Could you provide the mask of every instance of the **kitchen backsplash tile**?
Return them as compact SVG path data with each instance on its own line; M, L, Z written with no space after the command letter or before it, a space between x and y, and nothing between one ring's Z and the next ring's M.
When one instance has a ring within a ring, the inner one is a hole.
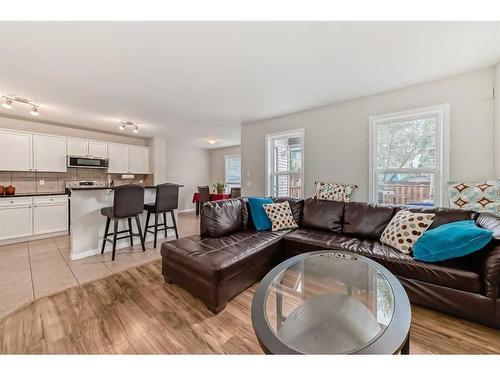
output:
M6 186L10 185L12 182L12 173L10 172L0 172L0 185L5 187Z
M14 172L0 171L0 185L5 186L12 184L16 189L17 194L25 193L29 194L34 193L52 193L64 192L65 188L65 181L70 180L103 180L107 181L108 175L104 170L83 168L69 168L67 172L56 173L54 172ZM149 185L153 185L153 175L135 175L133 179L122 179L120 174L111 174L110 176L116 186L133 183L138 184ZM43 180L44 184L40 186L40 180Z
M44 193L57 192L58 190L58 181L57 177L46 177L48 178L37 176L36 184L37 184L36 188L36 192L40 193ZM40 180L43 180L44 184L40 186ZM64 191L64 188L61 190L59 191Z
M15 188L16 190L16 194L32 193L36 193L37 191L36 186L36 182L35 177L23 177L13 176L12 180L12 184Z

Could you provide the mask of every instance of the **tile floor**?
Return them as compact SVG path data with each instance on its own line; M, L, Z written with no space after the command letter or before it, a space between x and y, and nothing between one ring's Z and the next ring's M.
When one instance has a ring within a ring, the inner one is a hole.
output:
M69 259L70 249L70 236L61 236L47 239L19 243L0 247L0 318L37 298L53 294L70 287L85 283L108 276L116 272L160 258L160 243L154 250L152 242L146 242L146 252L142 251L140 245L118 250L115 261L111 261L111 253L107 253L76 260ZM179 236L183 237L199 233L199 218L191 213L178 213ZM148 241L153 238L148 234Z

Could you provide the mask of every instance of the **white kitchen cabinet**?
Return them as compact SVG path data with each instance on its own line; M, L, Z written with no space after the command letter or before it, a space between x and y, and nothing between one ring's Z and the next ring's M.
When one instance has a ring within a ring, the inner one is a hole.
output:
M108 147L107 143L94 141L89 141L88 144L88 155L94 157L103 158L107 158L108 156Z
M28 171L32 170L32 135L27 133L5 131L1 130L0 133L0 171Z
M84 156L88 155L88 149L89 143L87 140L83 139L68 138L67 141L67 155L76 156Z
M33 214L34 230L34 236L57 232L66 231L68 230L68 199L66 195L58 195L52 196L34 197L34 210Z
M0 198L0 241L5 240L9 240L24 237L32 236L33 234L32 218L33 202L33 197L14 198L8 198Z
M33 142L34 145L33 150L34 170L40 172L67 172L66 155L67 155L66 148L66 138L62 137L41 135L33 135Z
M130 162L129 173L142 174L149 174L149 147L130 145Z
M129 173L129 160L130 146L125 144L109 143L108 146L108 154L109 162L108 173Z

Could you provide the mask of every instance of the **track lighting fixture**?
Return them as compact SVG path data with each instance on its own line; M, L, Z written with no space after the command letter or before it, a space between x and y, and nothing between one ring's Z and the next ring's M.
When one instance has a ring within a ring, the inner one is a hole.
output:
M12 107L13 102L30 105L32 108L30 113L35 116L39 116L39 105L33 102L29 99L20 97L13 95L6 95L4 94L0 96L4 99L4 103L2 103L3 108L11 109Z
M120 130L124 130L129 126L133 128L133 132L136 133L138 133L139 132L138 125L135 123L131 121L120 121L121 125L119 127Z

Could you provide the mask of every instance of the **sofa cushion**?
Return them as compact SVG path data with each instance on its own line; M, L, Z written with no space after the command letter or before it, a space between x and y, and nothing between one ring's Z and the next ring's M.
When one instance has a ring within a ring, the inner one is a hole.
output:
M474 210L481 212L488 212L494 214L500 214L500 179L491 179L491 180L471 182L453 182L448 184L449 200L450 206L454 208Z
M483 213L478 216L476 223L479 227L490 230L493 232L493 238L496 240L500 240L500 216L495 215L487 213Z
M345 202L340 202L307 198L304 203L302 226L308 228L313 228L331 231L341 234Z
M273 199L266 197L249 197L248 202L250 210L250 216L251 214L253 224L256 230L260 231L269 230L272 226L271 222L268 217L264 210L263 205L273 203Z
M360 202L351 202L353 203L346 204L344 210L344 233L365 238L374 239L378 240L382 234L385 228L389 223L394 215L396 210L394 206L373 204Z
M296 229L298 226L294 220L293 217L289 202L280 203L264 204L263 207L265 212L272 224L271 231L278 231L286 229Z
M325 200L330 200L344 202L350 202L351 196L358 186L353 184L346 184L332 183L317 181L315 184L315 194L313 198Z
M242 211L243 202L238 199L229 199L220 201L208 202L204 205L203 212L204 225L209 237L215 238L224 236L228 234L236 232L243 228Z
M466 256L484 248L492 240L493 231L478 227L473 220L468 220L445 224L435 229L427 231L416 243L413 249L413 257L417 260L428 262L436 262Z
M414 260L410 255L404 254L387 245L381 244L378 240L360 239L325 231L310 229L299 229L284 235L285 249L291 255L312 250L327 249L341 250L359 254L372 259L384 266L397 276L421 281L463 291L478 293L481 289L481 282L479 272L480 266L474 256L430 264Z
M400 252L387 245L382 244L378 241L366 240L360 240L356 246L351 246L350 251L369 257L376 261L385 267L395 275L409 279L413 279L454 289L475 293L481 292L481 278L479 272L479 266L473 258L467 259L468 257L436 263L426 263L415 260L409 255Z
M164 242L161 249L162 256L177 266L188 270L213 283L220 283L233 277L259 262L271 258L276 255L278 247L273 245L280 241L287 231L275 232L259 232L255 230L243 230L224 237L216 238L202 238L198 236L185 237L174 241Z
M293 216L294 220L297 225L300 225L302 221L302 217L304 205L304 201L303 199L287 197L274 197L273 200L274 203L279 203L288 202L292 211Z
M468 220L472 220L477 217L477 213L473 211L467 210L463 210L447 208L439 207L409 207L410 211L415 212L427 214L435 214L434 220L429 229L433 229L445 224L460 221ZM408 208L408 207L403 207L399 206L401 207L397 207L397 211Z
M401 252L407 254L411 254L416 243L430 226L434 219L435 214L429 214L415 213L408 210L401 210L395 214L383 232L380 238L381 242L392 247Z

